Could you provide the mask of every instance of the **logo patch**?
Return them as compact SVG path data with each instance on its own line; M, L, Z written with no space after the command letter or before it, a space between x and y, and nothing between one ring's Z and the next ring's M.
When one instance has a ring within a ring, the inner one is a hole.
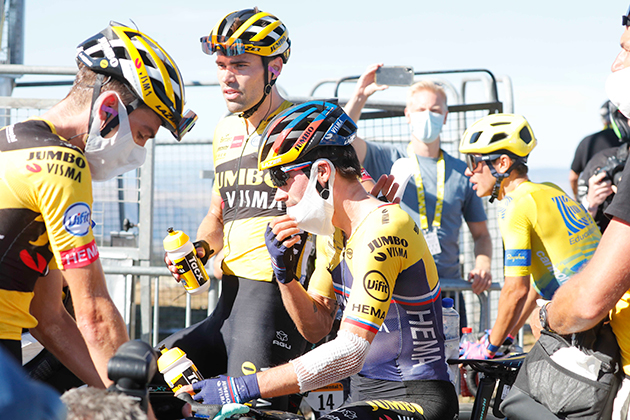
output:
M27 164L26 167L26 169L34 173L37 173L41 171L41 166L37 164Z
M66 251L62 251L61 253L62 264L64 269L83 267L92 263L98 259L99 253L94 239L88 244Z
M89 205L81 201L70 206L64 213L63 222L64 229L73 236L85 236L89 231L91 224L91 211Z
M19 255L23 263L28 267L33 270L43 274L47 266L47 263L43 256L38 253L35 254L37 259L35 262L34 258L25 250L21 250Z
M234 137L230 146L230 148L236 148L241 147L243 143L244 137L243 135L239 135L241 136L236 136Z
M510 249L505 251L504 266L520 266L527 267L531 265L531 250L525 249Z
M383 302L387 302L390 298L390 288L388 283L384 275L378 271L373 270L365 274L363 281L364 288L368 295L378 301Z

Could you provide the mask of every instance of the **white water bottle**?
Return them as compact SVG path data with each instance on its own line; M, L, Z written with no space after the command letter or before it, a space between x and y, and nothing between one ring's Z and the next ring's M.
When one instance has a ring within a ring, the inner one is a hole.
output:
M459 334L460 326L459 315L455 309L453 299L449 298L443 298L442 301L443 325L445 341L445 359L459 359ZM458 371L458 365L448 365L450 379L457 389L457 383L459 378Z

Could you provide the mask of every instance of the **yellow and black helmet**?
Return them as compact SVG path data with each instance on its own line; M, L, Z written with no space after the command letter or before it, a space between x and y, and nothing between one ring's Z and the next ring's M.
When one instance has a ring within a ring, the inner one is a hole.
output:
M284 63L288 61L290 53L290 41L287 28L276 16L254 8L231 12L221 19L211 31L209 35L201 38L202 49L205 53L210 55L218 51L228 56L232 56L249 53L265 57L281 56Z
M459 149L461 153L468 154L480 154L484 155L505 152L520 157L527 157L536 145L536 140L529 124L523 116L512 114L491 114L478 120L469 127L465 132L461 140Z
M154 111L162 119L162 125L172 133L177 140L181 140L184 134L191 129L197 118L193 111L184 112L184 83L178 68L172 58L161 48L159 44L140 31L112 21L107 28L83 42L77 48L76 62L83 64L96 73L114 78L126 84L139 100ZM101 83L94 87L100 92Z

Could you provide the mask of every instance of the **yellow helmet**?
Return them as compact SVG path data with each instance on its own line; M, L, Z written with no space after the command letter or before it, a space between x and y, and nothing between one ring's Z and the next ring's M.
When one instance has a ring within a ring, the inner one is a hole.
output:
M478 120L469 127L465 132L460 143L459 152L466 154L491 154L499 152L507 152L519 157L527 157L536 145L536 140L529 124L523 116L512 114L490 114Z
M163 126L169 130L180 141L184 134L191 129L198 117L191 111L184 112L184 83L178 68L172 58L152 39L138 30L112 21L107 28L81 43L77 48L76 62L83 64L96 73L112 77L126 84L138 99L154 111L160 118ZM94 87L100 89L100 84Z
M279 19L272 14L260 11L256 8L231 12L221 19L211 31L209 35L201 38L202 48L205 53L210 55L218 51L228 56L232 56L249 53L265 57L281 56L284 63L288 61L290 53L290 42L287 28Z

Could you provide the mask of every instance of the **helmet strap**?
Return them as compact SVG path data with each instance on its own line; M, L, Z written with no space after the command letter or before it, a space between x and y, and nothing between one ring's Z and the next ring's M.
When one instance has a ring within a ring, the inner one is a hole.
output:
M264 88L262 97L259 102L249 109L241 113L240 116L245 119L249 119L259 108L271 92L272 88L276 81L275 77L270 80L269 81L268 61L267 57L262 57L263 66L264 72L264 79L266 83Z
M502 174L498 173L490 161L485 162L488 166L492 175L496 179L489 202L492 203L499 197L500 190L501 188L501 184L504 179L508 178L512 170L513 164L508 168L506 172Z
M93 122L94 117L93 112L94 106L97 100L100 95L103 84L105 77L102 73L96 73L96 79L95 83L93 87L93 92L92 99L90 107L90 114L88 126L88 130L89 130Z

